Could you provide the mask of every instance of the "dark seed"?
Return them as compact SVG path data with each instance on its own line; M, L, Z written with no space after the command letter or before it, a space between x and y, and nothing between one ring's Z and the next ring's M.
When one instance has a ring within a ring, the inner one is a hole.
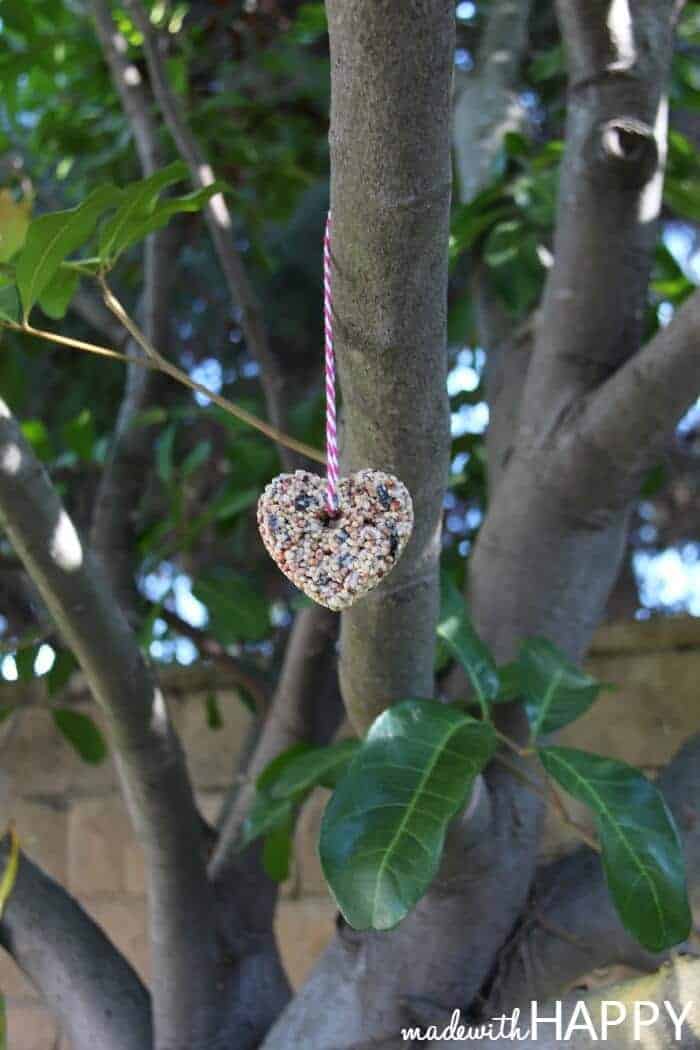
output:
M391 500L387 488L383 484L379 484L377 488L377 495L380 502L385 509L389 508Z
M390 531L390 550L389 552L391 557L395 557L398 547L399 543L399 539L397 531L392 527Z
M268 515L268 519L267 523L269 528L274 535L279 527L279 520L276 515L270 514L272 515Z
M311 497L306 493L302 493L294 500L294 506L297 511L304 511L308 509L312 502Z

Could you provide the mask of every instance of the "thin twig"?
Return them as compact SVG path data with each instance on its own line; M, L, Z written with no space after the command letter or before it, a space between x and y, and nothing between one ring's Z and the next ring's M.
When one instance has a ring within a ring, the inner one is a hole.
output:
M325 455L319 450L286 434L190 377L151 348L151 354L145 358L131 357L109 348L33 327L27 323L23 324L2 320L0 326L21 333L63 346L130 364L135 364L167 374L181 384L205 397L229 414L257 430L277 443L297 452L318 463L325 464ZM145 349L144 344L151 346L131 320L128 332L139 331L139 337L136 341Z
M268 707L268 696L261 680L252 672L242 667L238 660L231 656L221 644L184 620L174 612L165 608L161 608L159 615L171 628L195 642L207 656L217 663L227 668L234 683L239 685L251 695L254 701L258 717L264 717Z

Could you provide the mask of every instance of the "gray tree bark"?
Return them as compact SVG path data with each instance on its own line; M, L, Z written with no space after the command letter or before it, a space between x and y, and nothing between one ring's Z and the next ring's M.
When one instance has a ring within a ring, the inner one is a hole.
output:
M700 358L692 351L700 326L700 293L641 351L641 322L665 157L665 86L671 55L673 19L663 0L614 5L624 33L603 1L561 0L556 7L569 58L569 109L554 258L541 309L525 336L533 343L519 382L503 384L499 399L515 434L489 443L492 501L470 562L468 598L478 628L501 662L510 658L523 636L541 633L579 660L602 613L624 548L627 513L641 477L670 438L678 417L700 389ZM415 500L416 529L399 565L383 586L342 618L340 674L346 712L360 733L389 705L408 696L432 697L441 519L450 443L446 382L446 308L450 178L450 114L454 21L453 0L328 0L333 89L331 136L335 330L344 419L344 471L368 466L390 470L407 483ZM7 409L0 411L0 511L7 533L107 715L129 805L146 848L150 872L154 974L151 1009L139 982L69 899L24 860L0 935L63 1019L75 1008L85 1020L70 1030L79 1050L98 1032L108 1050L253 1050L289 994L271 932L275 892L263 879L255 850L240 858L234 849L249 790L232 804L207 868L201 824L166 705L102 577ZM596 959L622 959L648 968L658 961L636 951L610 915L598 864L585 850L548 871L535 872L542 802L496 762L486 772L473 808L453 823L439 876L411 915L391 933L356 933L343 924L309 980L262 1041L263 1050L360 1050L364 1047L401 1047L401 1026L442 1020L455 1006L473 1007L497 973L500 1003L518 1002L524 974L512 940L532 886L542 891L549 923L581 925L589 907L596 907ZM304 695L332 663L330 617L308 613L297 620L270 718L261 733L250 773L305 732ZM52 942L43 958L29 925L50 906L58 928L74 936L79 971L93 952L104 980L85 980L62 1000L68 969ZM169 93L156 40L140 3L128 3L145 34L150 75L171 131L194 171L203 160ZM591 952L561 954L535 926L520 939L540 962L533 987L545 997L591 962ZM502 69L484 64L484 78L496 78L488 127L499 125L517 67L517 39ZM694 745L682 754L663 780L673 805L694 784ZM220 219L210 209L211 229L233 290L247 289ZM499 724L513 736L524 736L524 716L516 704L499 706ZM574 885L585 875L588 897L547 894L565 876ZM501 39L504 21L518 13L506 3L496 8L487 39ZM114 995L130 1024L106 1018L106 996ZM507 329L500 349L504 368L517 343ZM253 303L249 339L265 338ZM686 834L688 857L696 864L697 835Z

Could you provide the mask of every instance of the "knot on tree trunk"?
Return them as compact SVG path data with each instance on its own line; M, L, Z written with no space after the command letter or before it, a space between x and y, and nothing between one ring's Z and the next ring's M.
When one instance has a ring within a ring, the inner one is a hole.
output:
M592 134L588 151L592 178L604 179L609 186L611 179L615 180L622 189L641 189L653 176L659 164L659 153L654 128L645 122L631 116L618 116L599 124Z

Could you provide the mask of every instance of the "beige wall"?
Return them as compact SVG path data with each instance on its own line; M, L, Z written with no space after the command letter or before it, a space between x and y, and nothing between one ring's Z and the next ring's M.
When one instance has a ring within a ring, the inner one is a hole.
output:
M143 862L118 794L111 760L96 768L85 765L55 731L50 716L30 689L21 715L3 726L0 742L0 792L2 825L14 818L25 850L72 891L147 979L149 968ZM700 727L700 621L683 619L653 623L610 626L599 633L588 665L604 681L617 683L620 689L605 694L590 714L561 736L563 741L622 758L651 770L668 759L686 736ZM214 732L207 727L203 700L211 686L199 670L167 677L166 685L177 698L177 717L202 809L213 821L249 726L249 716L232 692L219 693L225 728ZM284 960L293 983L299 984L333 932L334 911L324 887L314 847L326 793L319 791L303 814L298 828L295 869L281 896L277 921ZM8 998L9 1044L11 1050L68 1050L28 983L4 954L0 959L0 988ZM559 850L569 834L552 819L543 849L549 853Z

